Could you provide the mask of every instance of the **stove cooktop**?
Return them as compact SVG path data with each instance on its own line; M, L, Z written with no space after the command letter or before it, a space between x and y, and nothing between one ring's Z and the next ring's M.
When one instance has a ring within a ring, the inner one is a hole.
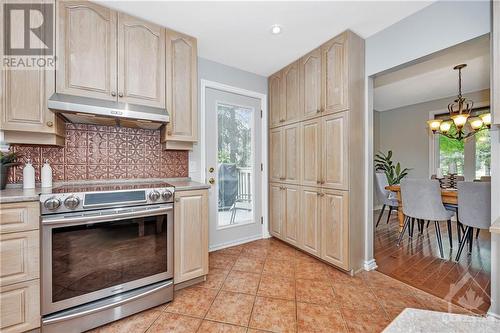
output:
M80 192L78 193L87 192L114 191L134 189L142 189L161 188L174 187L166 182L118 182L116 183L99 183L91 184L93 183L83 184L68 184L59 186L52 189L52 193L55 194L71 193Z

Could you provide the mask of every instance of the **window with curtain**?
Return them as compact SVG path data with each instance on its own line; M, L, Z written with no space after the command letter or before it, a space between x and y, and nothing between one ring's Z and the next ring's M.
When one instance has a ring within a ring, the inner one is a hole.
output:
M436 142L438 158L435 166L441 168L443 174L447 174L450 164L455 162L457 166L457 171L459 175L467 175L471 176L475 179L480 179L481 176L490 176L491 148L490 134L488 130L484 130L463 141L459 141L439 135ZM489 112L489 108L482 108L478 109L474 109L472 113L476 115ZM449 118L449 113L441 114L435 116L436 119L440 119ZM454 123L450 130L450 135L457 131Z

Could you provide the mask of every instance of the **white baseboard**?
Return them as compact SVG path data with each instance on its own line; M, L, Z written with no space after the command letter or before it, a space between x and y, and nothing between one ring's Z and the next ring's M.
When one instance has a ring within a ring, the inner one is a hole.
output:
M273 236L266 230L262 236L262 238L267 239L267 238L271 238Z
M491 306L489 310L487 313L487 317L490 317L500 320L500 314L498 314L491 312Z
M366 271L370 271L374 270L378 267L376 263L375 259L370 259L372 260L365 261L364 264L364 270Z
M209 246L209 252L210 252L238 245L246 243L264 238L267 238L264 236L259 234L259 235L252 236L238 239L228 242Z

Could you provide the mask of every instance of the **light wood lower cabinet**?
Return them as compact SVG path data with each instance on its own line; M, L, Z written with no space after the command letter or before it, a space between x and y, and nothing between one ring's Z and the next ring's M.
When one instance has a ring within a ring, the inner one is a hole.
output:
M174 214L174 282L176 284L196 278L208 274L208 190L194 190L192 191L179 191L175 193Z
M0 204L0 332L13 333L25 332L40 327L40 282L39 275L40 271L39 254L40 245L39 224L39 202L21 202Z
M348 198L348 193L344 191L323 190L320 196L321 200L320 206L321 222L321 253L320 257L324 260L344 269L349 270L349 250L348 246L349 234Z
M283 221L284 217L283 210L283 185L279 184L271 183L269 191L270 211L270 226L269 230L272 235L280 239L284 238L284 231Z
M300 190L299 186L289 185L285 185L283 190L284 194L282 197L283 202L282 206L284 219L284 239L291 244L298 246L301 238L301 233L299 229L300 225Z
M321 218L320 214L321 210L321 188L302 188L300 197L301 215L299 230L302 236L300 244L300 248L309 253L318 257L320 256L321 252Z
M40 280L36 279L11 285L0 287L0 331L3 333L16 333L28 331L40 327Z

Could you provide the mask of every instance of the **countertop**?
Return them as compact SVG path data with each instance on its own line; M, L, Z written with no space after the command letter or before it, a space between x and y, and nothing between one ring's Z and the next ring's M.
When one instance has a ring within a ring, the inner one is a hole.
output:
M66 182L54 183L53 189L59 186L71 184L75 184L117 183L140 182L153 182L164 181L174 186L176 191L183 191L205 189L211 188L208 184L193 181L189 178L169 178L165 179L139 179L117 180L96 181ZM39 195L42 193L52 193L52 188L42 188L38 187L34 189L23 189L21 184L15 184L13 185L8 185L7 189L3 190L0 190L0 203L11 203L18 202L35 201L39 200Z
M490 229L489 229L491 233L500 234L500 218L498 218L490 227Z
M425 310L408 308L400 313L385 329L382 333L405 333L430 332L451 333L464 332L462 333L475 332L500 332L500 321L491 317L485 317L448 313Z

